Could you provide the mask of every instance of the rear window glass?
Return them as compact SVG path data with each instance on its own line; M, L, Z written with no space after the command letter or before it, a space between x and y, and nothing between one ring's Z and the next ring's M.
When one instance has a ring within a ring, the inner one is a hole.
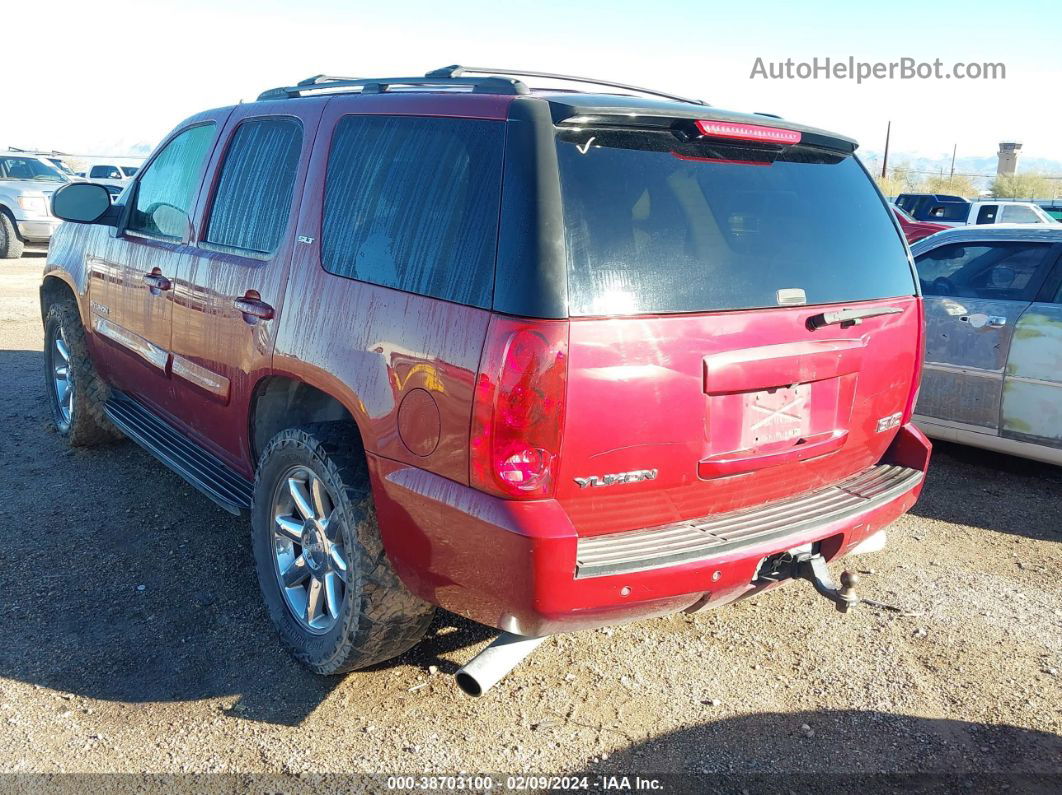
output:
M322 241L323 267L335 274L411 292L480 307L489 307L493 295L495 254L497 243L504 127L502 122L443 118L347 116L336 125L326 177Z
M95 178L121 179L122 175L116 167L107 165L101 166L94 166L90 169L89 178Z
M567 243L570 313L576 315L692 312L777 306L802 291L808 304L838 303L914 294L915 288L905 249L890 213L856 159L802 147L777 148L679 142L672 133L587 131L559 133L558 148Z
M969 204L954 202L939 204L927 204L925 212L926 220L938 222L965 222L968 217L970 209Z

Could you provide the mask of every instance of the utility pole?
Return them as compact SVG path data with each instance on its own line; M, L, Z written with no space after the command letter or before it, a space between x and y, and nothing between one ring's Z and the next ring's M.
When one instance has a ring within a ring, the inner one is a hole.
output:
M954 177L955 162L957 149L957 143L953 145L953 153L951 161L951 165L949 177L951 179L955 178Z
M887 167L891 127L891 119L887 125L886 139L885 144L881 177L885 179L887 175Z

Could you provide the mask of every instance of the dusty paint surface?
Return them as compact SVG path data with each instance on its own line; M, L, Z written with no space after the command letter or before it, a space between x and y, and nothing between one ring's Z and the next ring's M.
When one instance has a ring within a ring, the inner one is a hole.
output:
M1062 305L1039 303L1031 306L1021 318L1016 328L1006 370L1003 393L1002 429L1004 435L1032 441L1040 441L1056 447L1062 446Z
M943 297L925 297L926 330L926 361L917 411L921 415L998 429L1004 372L1011 338L1027 302ZM1006 321L999 329L988 325L978 326L970 320L978 315L1001 317Z

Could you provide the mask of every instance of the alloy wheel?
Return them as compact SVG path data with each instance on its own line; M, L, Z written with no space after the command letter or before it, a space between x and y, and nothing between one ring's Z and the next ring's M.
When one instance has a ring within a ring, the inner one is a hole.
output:
M59 413L66 425L70 424L73 408L74 386L70 364L70 350L61 327L59 327L54 337L50 352L50 361L53 383L54 395Z
M292 467L280 480L274 492L272 533L274 568L283 595L288 608L303 627L314 634L323 634L332 629L339 620L347 589L349 567L337 510L334 499L321 479L306 466Z

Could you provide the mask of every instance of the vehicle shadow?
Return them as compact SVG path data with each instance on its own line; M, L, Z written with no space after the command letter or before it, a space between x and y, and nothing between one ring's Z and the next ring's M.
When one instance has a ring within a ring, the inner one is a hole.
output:
M594 759L570 775L586 775L593 781L626 775L630 777L628 791L653 787L635 785L635 776L644 780L660 777L665 792L757 793L802 792L882 792L1059 792L1062 785L1062 736L1020 727L857 710L826 710L789 713L758 713L704 723L636 743L603 759Z
M922 496L910 512L917 516L1050 541L1062 541L1062 499L1048 499L1046 495L1062 493L1062 467L947 442L935 441L933 455ZM983 484L980 489L959 488L963 481ZM964 500L955 500L954 493L964 493Z
M0 408L0 622L5 641L0 646L0 676L84 697L132 703L238 697L229 713L238 718L290 725L300 724L344 679L313 675L284 652L262 604L249 545L249 523L225 513L132 443L123 441L100 450L70 449L53 430L45 401L42 353L0 350L0 380L7 392ZM483 641L491 631L441 612L424 643L373 671L399 666L455 668L438 656Z

